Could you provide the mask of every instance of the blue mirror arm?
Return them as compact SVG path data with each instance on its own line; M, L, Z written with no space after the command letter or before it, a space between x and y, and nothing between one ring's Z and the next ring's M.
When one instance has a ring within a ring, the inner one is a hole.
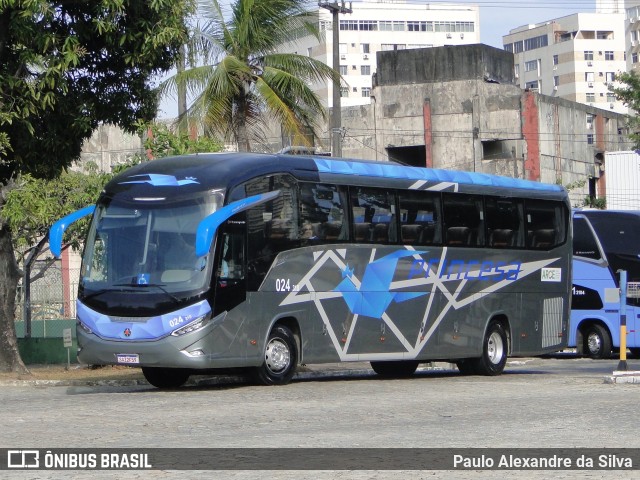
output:
M249 197L229 204L200 221L196 234L196 256L202 257L208 254L211 248L214 236L217 230L221 224L235 214L274 199L279 195L280 191L276 190L262 194Z
M84 217L93 213L95 209L95 205L91 205L80 210L74 212L64 217L53 224L50 229L49 238L50 249L53 255L58 259L61 255L63 235L66 230L71 224Z

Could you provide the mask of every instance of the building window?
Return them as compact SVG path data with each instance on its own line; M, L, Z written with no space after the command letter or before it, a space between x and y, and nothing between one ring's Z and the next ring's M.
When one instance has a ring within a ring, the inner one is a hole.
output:
M309 47L307 49L307 56L310 57L312 56L312 49L313 48Z
M525 51L531 50L544 47L548 45L547 35L537 36L538 37L529 38L524 40L524 47Z
M538 60L531 60L533 61L529 61L525 62L525 70L526 72L533 71L537 71L538 69Z
M361 65L361 75L367 75L367 76L371 74L371 66L369 65Z
M366 43L362 43L364 44L361 44L361 53L365 54L369 54L370 52L370 44Z
M516 79L517 78L519 77L520 70L520 66L519 64L515 64L514 67L514 71Z
M591 113L587 113L586 116L586 120L587 128L590 129L593 127L593 123L594 121L595 115Z
M523 52L523 41L518 41L513 43L513 53L519 53Z
M605 51L605 60L610 61L614 61L614 52L612 51Z
M340 43L339 46L339 53L342 54L346 54L347 52L348 47L346 43Z
M357 31L358 29L358 21L356 20L340 20L339 25L341 31Z
M349 88L347 87L340 87L340 96L343 97L348 97L349 95Z
M559 85L559 76L554 76L553 79L554 83L554 87L558 87Z
M632 55L632 62L633 64L638 63L638 54L637 52L633 52Z
M407 31L421 32L427 31L427 22L425 21L407 21Z
M586 96L586 102L590 103L594 103L595 101L595 93L587 93Z
M631 41L637 41L638 39L638 31L636 30L630 31Z
M593 51L584 51L584 60L588 61L592 61L593 59Z
M605 77L605 81L608 83L613 83L615 79L615 72L606 72Z
M379 30L382 31L392 31L392 22L390 21L379 21Z
M378 27L377 21L365 20L360 20L359 23L359 30L364 31L377 31Z
M370 97L371 89L372 88L366 87L362 87L361 91L362 97Z
M559 58L557 54L555 55L553 55L553 65L558 65L559 61Z
M594 144L594 135L592 134L587 134L587 144L592 145Z
M406 49L406 45L402 44L382 44L381 46L381 50L383 51L404 50Z
M348 70L346 65L340 65L339 68L339 72L341 76L343 76L347 75L348 71Z
M607 102L612 103L616 102L616 97L614 93L610 92L608 92L607 95Z
M595 75L594 72L585 72L585 81L588 82L594 82Z
M357 92L358 90L358 88L357 87L353 87L353 92Z
M405 22L403 21L393 21L393 31L405 31Z
M527 82L525 85L525 89L528 89L534 91L538 91L539 87L539 81L535 80L536 81Z

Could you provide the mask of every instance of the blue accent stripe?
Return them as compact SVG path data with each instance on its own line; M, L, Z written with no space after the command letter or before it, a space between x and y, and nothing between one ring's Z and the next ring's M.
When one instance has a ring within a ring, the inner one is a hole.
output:
M274 199L279 195L280 191L276 190L268 193L257 195L231 203L203 219L199 224L196 233L196 239L195 252L198 257L206 256L210 251L213 239L217 230L222 223L235 214L255 206Z
M49 236L50 249L53 255L58 259L61 255L63 235L66 230L71 224L84 217L93 213L96 207L95 205L91 205L72 213L55 222L50 229Z
M448 182L460 184L501 187L507 188L559 192L564 191L563 186L488 174L461 171L434 169L396 165L383 162L373 163L333 160L321 158L313 158L320 173L391 178L415 181L438 182Z

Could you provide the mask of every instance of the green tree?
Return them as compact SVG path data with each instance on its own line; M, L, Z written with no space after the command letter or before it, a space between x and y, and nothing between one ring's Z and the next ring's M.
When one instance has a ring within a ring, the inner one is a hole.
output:
M610 88L618 99L622 101L625 105L635 112L640 112L640 76L634 71L619 73L615 79L623 85L619 87ZM636 114L629 116L627 124L630 129L629 137L634 143L634 149L640 149L640 120Z
M339 82L339 74L324 63L304 55L277 52L278 47L294 40L302 34L311 34L319 38L318 20L304 8L310 3L306 0L236 0L231 6L231 15L226 21L218 0L201 0L200 5L202 23L195 28L190 43L194 66L186 69L167 80L161 86L163 93L174 92L180 84L196 98L180 121L184 124L195 122L204 127L205 132L219 135L222 139L236 142L240 151L251 151L251 143L262 138L261 127L270 122L277 122L285 133L295 136L297 140L308 144L307 135L310 131L315 136L316 121L326 118L326 112L318 97L310 88L310 84L328 81Z
M26 371L16 347L14 319L15 297L20 273L15 256L11 229L4 214L5 202L11 190L20 184L20 175L30 175L34 178L53 178L79 157L82 144L100 122L113 123L133 132L138 121L154 118L157 107L157 92L151 87L150 80L157 75L170 69L180 47L187 39L185 20L192 11L191 0L111 0L89 1L67 0L0 0L0 371Z
M193 138L188 134L180 132L173 133L166 125L159 123L153 123L143 126L140 130L140 134L146 134L146 139L144 143L147 159L151 159L160 158L168 156L195 153L207 153L219 152L223 150L223 145L218 141L209 137L204 136Z

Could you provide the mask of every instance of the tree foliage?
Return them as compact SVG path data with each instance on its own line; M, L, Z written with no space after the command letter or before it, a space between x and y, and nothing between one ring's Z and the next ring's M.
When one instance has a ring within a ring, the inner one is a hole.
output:
M195 28L190 43L195 64L164 82L162 89L163 93L174 92L178 85L183 85L195 100L180 121L187 123L195 121L204 127L206 132L237 143L240 151L251 151L251 143L263 139L263 127L270 122L278 123L287 134L295 135L300 143L310 144L307 138L309 132L315 135L316 122L326 118L326 111L309 85L331 81L337 84L340 78L338 73L325 64L306 55L278 53L278 48L304 34L312 34L319 38L318 19L310 14L306 8L310 3L305 0L235 0L231 5L231 17L226 20L218 0L201 0L200 7L202 21Z
M621 86L613 88L612 90L616 97L623 102L625 106L629 107L632 111L637 112L632 116L628 116L628 126L631 132L629 136L634 143L634 149L640 149L640 120L637 115L640 110L640 76L634 71L619 73L616 77L616 81L621 83Z
M185 133L171 131L165 124L159 123L152 123L141 128L140 133L146 135L144 146L147 152L147 158L160 158L173 155L180 155L193 153L218 152L223 150L223 145L218 140L205 136L196 137Z
M192 11L191 0L0 0L0 370L27 371L17 352L14 321L15 296L20 273L14 252L14 227L9 226L11 211L5 212L5 203L16 187L28 188L32 179L54 178L79 157L82 145L100 123L112 123L133 132L139 121L153 119L157 105L157 93L149 80L171 68L181 44L187 39L185 19Z

